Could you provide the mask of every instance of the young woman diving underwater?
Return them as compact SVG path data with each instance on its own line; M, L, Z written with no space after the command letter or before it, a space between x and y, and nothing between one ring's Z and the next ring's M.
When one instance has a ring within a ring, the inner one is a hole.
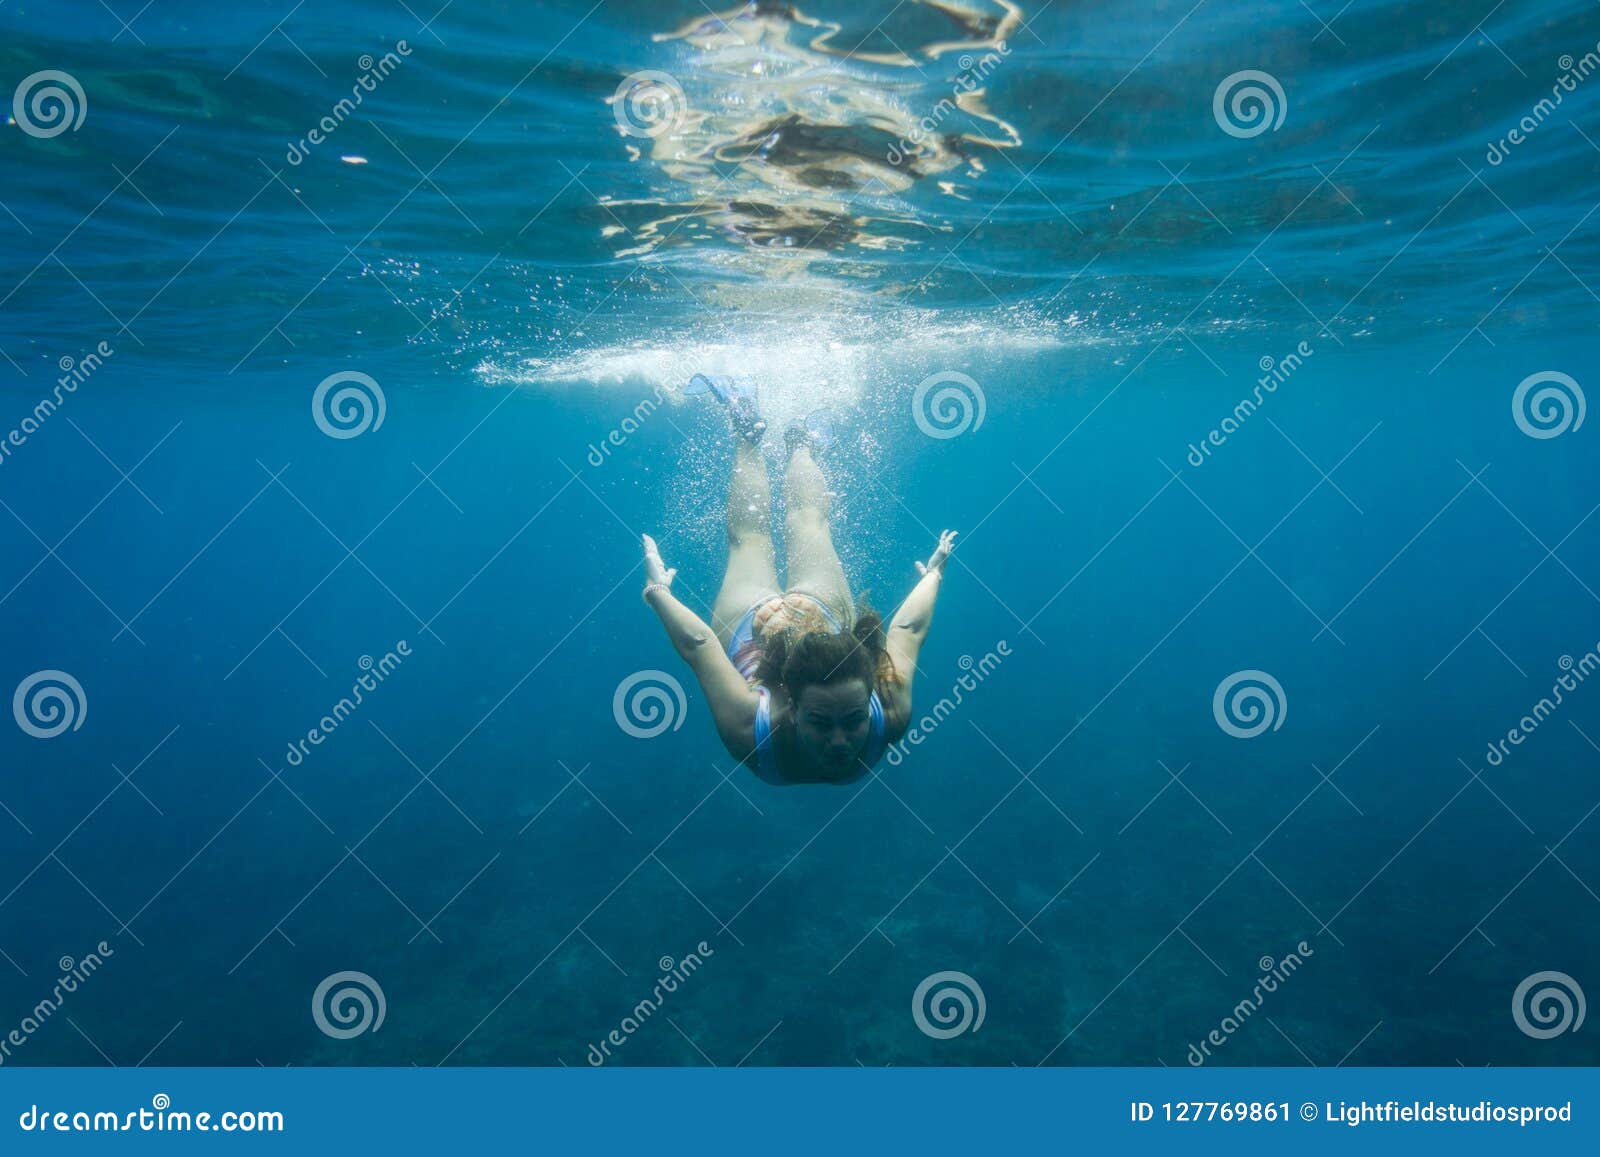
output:
M766 430L753 389L733 380L696 375L685 393L708 394L726 407L734 429L735 451L727 508L729 551L724 580L714 604L710 626L674 596L671 587L678 570L665 566L653 537L642 536L646 576L643 599L657 613L675 649L692 670L710 705L718 734L730 754L770 784L851 783L868 773L909 725L917 657L925 639L956 532L944 531L928 562L916 562L921 577L885 629L881 615L855 600L832 540L829 518L831 495L816 457L833 437L825 411L790 426L785 435L787 586L779 583L772 530L772 494L761 446Z

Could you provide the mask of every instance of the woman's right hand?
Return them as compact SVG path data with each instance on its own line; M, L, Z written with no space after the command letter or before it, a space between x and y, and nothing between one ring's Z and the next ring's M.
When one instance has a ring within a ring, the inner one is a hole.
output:
M667 568L662 560L656 541L646 533L642 538L646 576L646 589L655 586L670 587L677 573L676 568Z
M926 564L920 561L916 563L919 575L925 576L931 572L942 572L944 566L953 550L958 531L945 530L941 533L939 543Z

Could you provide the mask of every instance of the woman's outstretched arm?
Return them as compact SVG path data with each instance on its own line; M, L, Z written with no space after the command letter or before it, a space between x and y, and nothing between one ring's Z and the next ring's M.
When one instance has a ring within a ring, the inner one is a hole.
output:
M927 563L917 562L921 578L893 617L887 632L886 647L897 676L888 696L883 696L892 739L904 730L911 716L912 688L918 656L927 634L942 581L944 566L953 548L957 532L947 530L941 533L938 545Z
M643 544L647 578L644 600L657 613L675 650L690 667L710 705L718 733L731 755L742 761L754 750L754 719L758 697L734 667L709 625L670 592L676 569L664 566L655 540L645 534Z

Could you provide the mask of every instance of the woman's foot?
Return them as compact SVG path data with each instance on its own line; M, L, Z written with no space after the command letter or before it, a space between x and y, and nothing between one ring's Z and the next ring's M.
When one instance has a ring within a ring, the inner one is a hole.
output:
M689 397L709 393L728 409L730 419L737 433L753 445L760 445L768 425L760 416L756 387L752 383L723 376L696 374L684 388L683 393Z
M814 455L824 452L833 445L835 438L833 411L825 407L814 411L802 421L791 422L785 431L786 453L791 457L800 446L807 446Z

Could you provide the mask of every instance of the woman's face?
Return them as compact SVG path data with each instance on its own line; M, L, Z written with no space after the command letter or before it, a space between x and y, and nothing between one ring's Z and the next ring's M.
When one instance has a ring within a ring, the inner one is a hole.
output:
M861 679L849 679L830 684L807 686L795 704L795 724L798 741L811 760L826 773L837 775L855 770L859 757L867 742L870 726L870 691Z

